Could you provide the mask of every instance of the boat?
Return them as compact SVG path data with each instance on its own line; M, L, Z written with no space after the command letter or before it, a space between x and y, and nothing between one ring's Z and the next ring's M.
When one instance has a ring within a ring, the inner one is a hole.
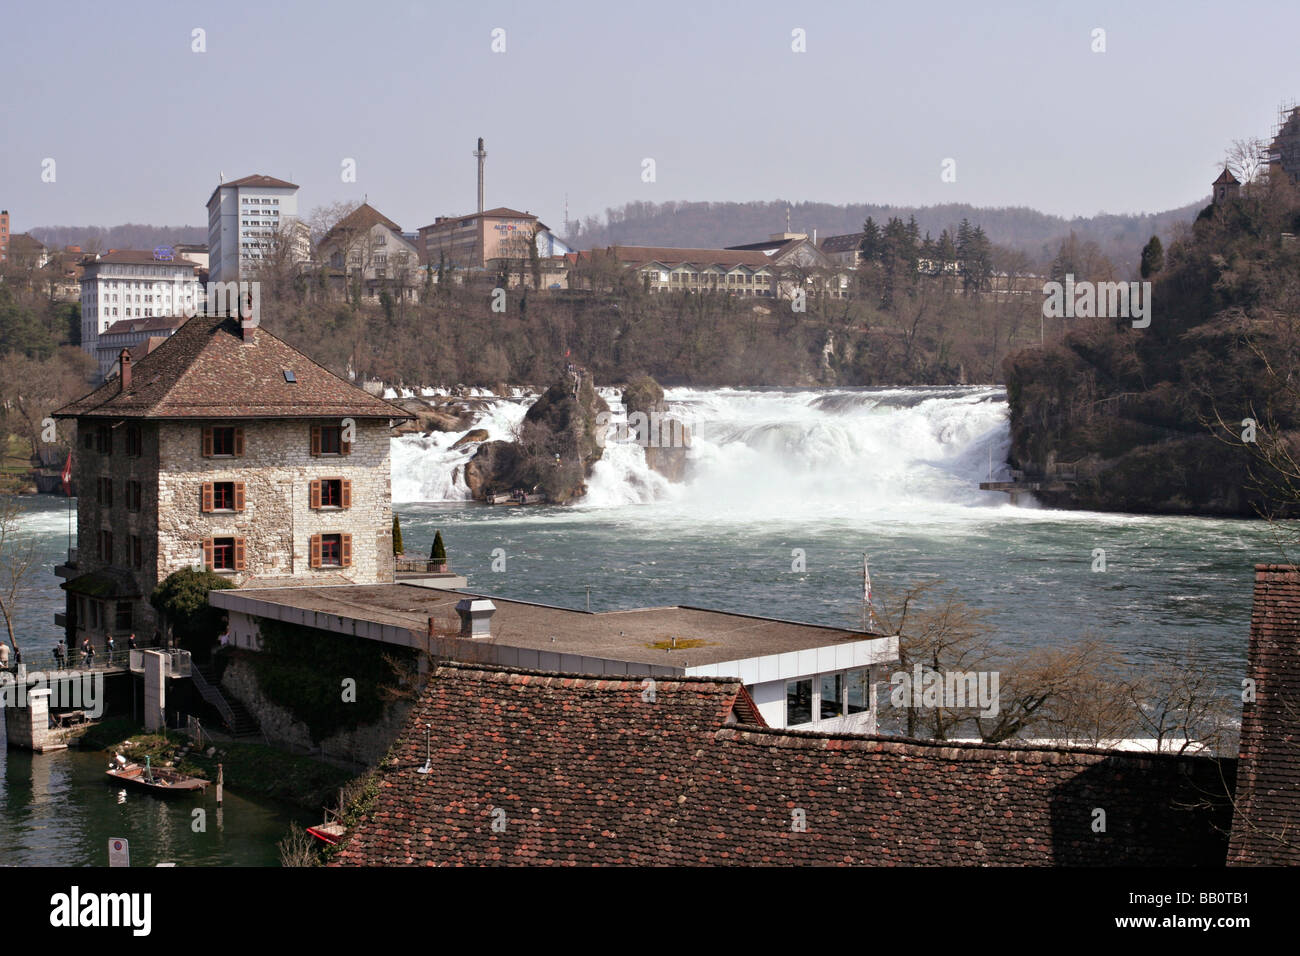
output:
M110 780L143 789L153 793L167 795L181 793L191 793L204 790L210 781L186 775L173 770L153 768L148 757L144 766L129 761L118 753L106 773Z

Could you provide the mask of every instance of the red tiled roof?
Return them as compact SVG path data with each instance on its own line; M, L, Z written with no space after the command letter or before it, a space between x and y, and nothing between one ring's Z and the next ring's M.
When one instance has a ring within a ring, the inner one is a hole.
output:
M821 242L821 250L826 253L839 253L853 251L860 247L864 233L858 233L841 235L828 237Z
M1300 865L1300 567L1280 565L1257 565L1247 672L1254 682L1255 700L1243 703L1236 802L1228 859L1229 865Z
M381 224L396 233L401 234L401 229L397 224L367 203L363 203L341 219L325 234L320 243L322 248L328 245L343 232L356 233L369 231L375 224Z
M262 174L254 174L234 180L220 183L214 189L208 201L208 206L221 188L230 187L284 188L297 189L297 185L284 180Z
M1220 185L1224 184L1231 185L1240 185L1239 180L1225 167L1223 171L1212 185Z
M117 320L110 325L98 336L102 338L110 335L155 331L160 330L177 329L188 321L183 317L148 317Z
M1221 781L1233 762L1190 756L927 743L889 738L821 735L726 724L744 711L742 684L737 680L587 677L448 663L432 674L387 762L377 770L379 793L347 838L335 862L342 865L672 865L775 864L1042 865L1223 865L1229 810ZM426 758L426 725L431 725L431 774L416 773ZM1107 812L1106 832L1093 832L1097 806Z
M334 375L264 329L252 330L252 345L243 341L237 319L196 315L154 351L133 363L132 386L123 394L116 376L94 391L54 413L56 417L162 418L166 419L354 417L406 420L410 413L376 397ZM283 373L287 369L295 373L296 383L287 383Z

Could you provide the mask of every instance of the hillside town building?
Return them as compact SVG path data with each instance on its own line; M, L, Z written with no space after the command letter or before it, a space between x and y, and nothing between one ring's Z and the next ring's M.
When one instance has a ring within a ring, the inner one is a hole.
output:
M208 201L208 244L210 282L250 280L263 260L282 254L295 263L307 261L311 254L310 234L307 225L299 220L297 185L268 175L255 174L217 185Z
M530 263L536 258L543 277L541 285L548 288L562 285L566 271L565 256L574 251L533 214L503 207L458 217L440 216L434 222L419 229L418 246L421 264L433 269L518 273L523 284L531 284Z
M62 618L71 647L87 636L97 642L105 635L150 634L158 622L147 598L160 580L183 568L208 568L244 588L313 584L371 584L393 580L389 439L392 423L409 417L406 412L342 380L264 330L229 318L199 315L138 361L124 351L119 375L54 415L77 422L74 474L78 490L78 547L55 572L66 579L67 609Z
M98 358L99 336L112 324L122 320L173 316L180 314L192 314L201 307L204 298L196 264L183 258L162 258L159 252L136 250L115 250L108 253L84 258L81 263L81 348L90 356Z
M373 297L386 289L395 297L415 300L418 290L420 257L417 245L408 240L398 225L367 203L363 203L333 226L319 242L316 254L322 268L326 269L331 287L337 292L343 292L350 284L356 284L364 296Z

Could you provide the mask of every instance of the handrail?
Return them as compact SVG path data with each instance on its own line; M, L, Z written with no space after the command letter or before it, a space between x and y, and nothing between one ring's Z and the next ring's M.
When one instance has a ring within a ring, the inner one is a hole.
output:
M209 683L198 667L191 667L191 677L202 698L216 708L229 729L233 731L236 723L235 715L229 704L221 693Z

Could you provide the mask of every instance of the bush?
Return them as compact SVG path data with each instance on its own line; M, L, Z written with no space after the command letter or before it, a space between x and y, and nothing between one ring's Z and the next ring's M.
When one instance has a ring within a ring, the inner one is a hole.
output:
M150 604L166 617L181 645L191 650L205 650L213 644L226 627L226 612L209 605L208 594L213 589L231 589L235 585L227 578L208 570L197 572L187 568L170 575L156 587L150 597Z

